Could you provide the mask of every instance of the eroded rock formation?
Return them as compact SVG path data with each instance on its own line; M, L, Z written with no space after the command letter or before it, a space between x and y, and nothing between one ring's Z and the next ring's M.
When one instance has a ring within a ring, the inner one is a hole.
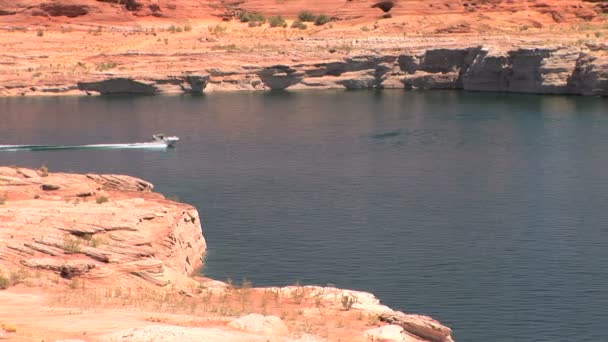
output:
M85 175L38 172L34 170L2 167L0 171L0 191L3 203L0 207L0 242L0 266L6 270L24 266L30 269L49 271L67 279L77 277L103 283L115 284L136 282L161 286L188 281L190 275L201 266L206 245L201 230L200 220L196 209L188 205L167 200L162 195L152 192L152 184L132 177L113 175Z
M545 94L566 94L608 96L608 59L603 46L585 50L569 47L561 47L501 49L495 46L476 46L467 48L444 48L405 52L400 54L362 55L324 62L285 64L266 66L249 65L239 68L224 69L214 68L203 71L200 76L169 76L139 80L112 77L104 80L78 83L78 88L88 92L92 91L104 94L128 93L133 94L149 94L179 92L201 92L209 85L210 90L274 90L297 89L360 89L383 88L420 89L459 89L479 91Z

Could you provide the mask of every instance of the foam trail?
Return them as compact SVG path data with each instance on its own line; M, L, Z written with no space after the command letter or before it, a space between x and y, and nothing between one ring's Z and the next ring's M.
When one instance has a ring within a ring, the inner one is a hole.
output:
M112 144L101 144L79 145L0 145L0 152L7 151L37 151L60 150L94 149L168 149L168 144L161 142L147 142L145 143Z

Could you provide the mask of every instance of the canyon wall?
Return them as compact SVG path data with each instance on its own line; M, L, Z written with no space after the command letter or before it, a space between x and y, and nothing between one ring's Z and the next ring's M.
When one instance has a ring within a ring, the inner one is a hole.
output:
M91 94L118 94L200 93L205 91L333 89L435 89L460 89L474 91L546 94L566 94L600 96L608 96L608 58L605 45L583 50L576 48L559 47L503 49L492 46L478 46L463 48L443 48L396 54L379 54L355 56L332 60L307 63L264 65L248 65L237 68L213 68L179 76L169 75L151 77L97 76L86 82L64 86L65 91L78 90ZM57 87L37 87L34 91L58 93Z

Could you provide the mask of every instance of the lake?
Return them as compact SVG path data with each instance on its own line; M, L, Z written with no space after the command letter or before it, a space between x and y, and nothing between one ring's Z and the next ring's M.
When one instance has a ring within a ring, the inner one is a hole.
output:
M0 164L36 167L47 165L51 171L118 173L141 177L155 184L156 190L197 206L203 219L204 233L209 246L204 274L217 279L250 280L256 285L325 284L373 292L388 306L408 312L428 314L454 329L455 340L463 342L562 341L604 341L608 308L608 98L599 98L473 93L446 91L422 92L386 91L314 91L283 93L214 93L203 96L0 98L0 144L82 144L148 141L153 133L161 132L181 136L177 149L165 151L125 150L18 152L0 152Z

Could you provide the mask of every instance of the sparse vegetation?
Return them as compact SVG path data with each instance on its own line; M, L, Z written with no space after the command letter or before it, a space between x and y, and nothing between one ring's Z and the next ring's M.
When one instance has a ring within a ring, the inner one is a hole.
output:
M44 35L44 31L42 29L38 29L36 34L37 34L38 37L42 37Z
M6 289L10 286L10 282L9 278L7 278L0 270L0 289Z
M287 27L287 24L282 16L270 16L268 20L270 27Z
M101 195L96 198L96 203L99 204L105 203L109 201L109 198L106 196L105 195Z
M217 24L217 25L211 26L208 27L208 31L213 35L216 36L220 36L225 34L228 27Z
M44 165L41 166L41 167L37 169L38 174L42 177L47 177L49 175L49 171L47 167Z
M185 32L189 32L192 31L192 26L190 24L186 24L183 29Z
M96 70L100 71L104 71L109 70L116 68L118 64L114 62L110 61L111 62L103 62L96 65Z
M343 310L347 311L351 309L355 302L355 298L349 295L343 295L341 299L342 306Z
M89 245L92 247L97 247L103 244L106 244L106 240L101 237L92 237L89 241Z
M80 253L81 251L81 241L78 239L73 237L67 236L64 238L63 245L63 249L68 253L74 254L76 253Z
M299 21L304 22L314 22L316 18L316 15L309 11L303 11L299 13L298 17Z
M190 31L192 28L191 26L187 25L183 28L181 26L171 25L167 28L167 30L168 32L173 33L180 33L186 30L185 27L188 26Z
M265 23L266 19L264 15L260 13L256 12L248 12L244 11L239 14L239 20L244 23L252 22L261 23Z
M325 24L332 20L331 19L330 17L324 14L321 14L316 17L315 22L314 20L315 25L320 26Z
M362 26L364 27L361 27L361 31L366 32L367 32L372 30L368 27L366 26Z
M6 194L2 194L1 196L0 194L0 205L2 205L6 203L7 196Z
M302 30L303 30L307 29L307 25L303 22L299 20L297 20L293 22L291 26L292 28L296 28Z

